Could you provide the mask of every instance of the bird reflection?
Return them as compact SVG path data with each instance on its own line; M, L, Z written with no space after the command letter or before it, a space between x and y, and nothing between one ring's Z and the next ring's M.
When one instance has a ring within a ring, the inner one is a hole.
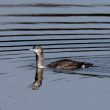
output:
M36 68L35 80L31 87L32 87L33 90L39 89L40 86L41 88L43 77L43 68Z

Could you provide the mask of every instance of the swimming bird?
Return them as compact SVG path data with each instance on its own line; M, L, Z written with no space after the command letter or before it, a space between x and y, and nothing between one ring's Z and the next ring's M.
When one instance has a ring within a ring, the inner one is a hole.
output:
M70 69L68 70L72 69L85 68L86 68L94 66L93 65L93 64L85 62L73 61L75 60L67 59L62 59L52 62L47 65L44 64L44 59L43 48L40 46L35 46L37 45L33 46L33 48L29 50L31 50L36 54L36 60L38 69L39 68L46 68L47 67L55 69L67 69L65 70Z

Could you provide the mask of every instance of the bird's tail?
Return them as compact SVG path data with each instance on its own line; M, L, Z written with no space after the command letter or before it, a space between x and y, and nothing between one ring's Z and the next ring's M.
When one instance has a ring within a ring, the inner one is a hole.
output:
M82 62L81 66L82 68L95 67L99 67L91 63L88 63Z

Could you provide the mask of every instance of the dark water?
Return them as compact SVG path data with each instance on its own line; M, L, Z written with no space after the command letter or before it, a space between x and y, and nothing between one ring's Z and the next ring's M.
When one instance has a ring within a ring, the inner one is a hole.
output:
M104 109L109 110L110 106L108 102L110 101L109 98L110 88L109 90L110 74L110 10L110 4L89 4L59 3L32 3L26 3L16 3L0 4L0 71L0 84L1 88L0 101L0 106L1 110L5 110L26 109L35 109L36 107L41 110L45 108L47 110L62 109L66 110L67 109L83 110L90 109L88 110L98 109L102 110ZM55 71L47 69L43 70L35 70L35 57L33 53L28 50L35 44L40 45L44 48L45 62L46 64L57 59L66 58L77 59L75 60L90 62L98 66L86 69L82 69L75 71ZM30 85L35 81L39 84L39 89L33 92Z

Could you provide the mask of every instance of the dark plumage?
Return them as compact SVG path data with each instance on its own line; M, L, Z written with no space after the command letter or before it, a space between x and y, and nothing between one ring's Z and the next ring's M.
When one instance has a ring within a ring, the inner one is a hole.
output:
M94 65L89 63L84 62L80 62L69 59L60 59L62 60L58 60L47 65L48 67L60 69L73 69L82 68L86 68Z

